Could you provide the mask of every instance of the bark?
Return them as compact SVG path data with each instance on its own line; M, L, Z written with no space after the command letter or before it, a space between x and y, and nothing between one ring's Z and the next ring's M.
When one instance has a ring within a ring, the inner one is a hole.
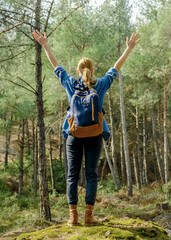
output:
M118 170L117 163L115 155L114 137L114 126L112 112L112 104L110 91L109 90L108 96L109 112L110 118L111 134L111 143L112 157L114 172L115 176L116 176L118 188L120 189L120 183L119 179Z
M102 183L104 175L104 171L107 164L107 158L105 158L104 164L103 164L101 176L100 183Z
M27 153L29 156L31 152L30 145L30 140L29 127L28 118L26 121L26 128L27 142Z
M164 124L163 122L164 128L164 169L165 183L167 184L169 180L169 174L168 159L167 155L168 151L167 134L167 73L168 61L167 64L166 68L164 72Z
M36 40L35 44L36 52L36 89L37 93L36 95L37 113L37 117L38 137L38 152L39 172L39 182L40 202L40 216L45 219L47 220L51 220L51 216L49 200L48 189L47 175L46 164L45 143L45 137L44 116L43 102L42 81L42 73L41 52L41 46ZM36 4L35 15L36 29L40 30L40 16L41 4L41 0L37 0Z
M12 115L11 117L11 121L9 125L9 120L6 121L6 126L5 124L6 130L6 135L5 150L5 169L8 165L9 148L10 146L11 133L12 119Z
M59 159L61 162L62 158L62 121L60 118L59 129Z
M84 172L83 161L82 161L80 173L79 186L83 187L85 183L85 176Z
M61 114L59 128L59 160L62 160L62 114L64 111L64 104L62 100L61 103Z
M155 154L155 150L153 146L153 161L154 171L155 177L157 182L159 182L159 175L158 168L156 166L156 161Z
M55 184L54 171L53 162L52 149L51 134L50 132L49 134L49 155L50 165L51 179L52 189L55 190Z
M143 119L143 175L144 179L143 181L146 187L148 185L148 181L147 168L147 161L146 154L147 156L146 151L147 147L146 146L146 117L144 112Z
M132 180L131 169L131 165L129 157L129 153L127 139L126 123L125 116L124 100L123 93L123 83L121 71L119 71L119 79L120 97L120 109L121 113L122 131L123 135L124 151L125 155L126 169L127 176L128 192L128 196L132 197Z
M85 184L85 176L84 171L85 173L84 168L85 154L85 149L83 149L83 157L81 167L80 173L79 186L82 186L82 188Z
M35 165L36 163L35 167L36 166L35 170L36 182L37 184L38 180L37 178L38 176L38 164L39 166L38 159L38 147L39 149L38 144L38 130L36 125L35 139ZM37 186L36 184L36 188L37 190Z
M33 118L32 123L32 144L33 160L33 185L34 195L36 198L37 194L37 180L38 166L38 162L36 156L36 140L37 134L35 134L35 121Z
M164 159L164 146L163 141L164 139L162 129L162 118L163 120L162 115L162 110L161 103L161 99L160 97L158 104L158 124L159 134L160 144L160 148L162 159Z
M122 181L123 184L126 185L126 172L125 161L123 153L123 143L122 134L121 132L120 139L120 153L121 167Z
M134 148L132 153L133 155L134 170L134 171L136 183L138 190L140 190L140 183L138 173L138 165L137 160L135 156L135 152Z
M23 162L24 146L24 131L25 121L23 118L22 123L21 137L20 142L20 151L19 166L19 188L18 193L19 191L19 196L21 197L23 193Z
M65 173L65 177L67 180L68 172L68 165L67 160L66 147L66 140L67 139L63 138L63 151L64 161Z
M139 126L139 111L137 106L136 109L136 122L137 138L137 153L138 163L139 175L140 187L140 189L143 184L143 165L141 159L140 145L140 141Z
M154 107L153 106L151 110L152 116L152 124L153 132L154 146L156 158L157 160L158 168L161 180L162 180L163 183L164 181L164 173L161 159L159 151L159 148L157 138L156 124L154 111Z
M106 158L109 165L109 167L111 171L112 176L116 187L117 189L118 191L119 189L118 183L114 172L114 170L112 164L112 162L109 156L108 147L107 146L107 142L105 141L103 141L103 145L105 150Z

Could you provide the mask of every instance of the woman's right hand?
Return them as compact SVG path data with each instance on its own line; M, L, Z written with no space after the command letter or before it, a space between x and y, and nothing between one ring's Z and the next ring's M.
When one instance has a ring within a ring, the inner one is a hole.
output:
M35 39L39 42L39 44L43 46L47 44L47 36L45 32L44 33L44 37L37 29L35 33L34 31L32 34Z

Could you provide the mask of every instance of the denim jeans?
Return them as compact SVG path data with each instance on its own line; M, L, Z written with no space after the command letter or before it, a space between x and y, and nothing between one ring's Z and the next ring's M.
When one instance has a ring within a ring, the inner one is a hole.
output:
M85 198L86 204L93 205L95 201L96 197L97 190L98 176L98 162L100 157L102 146L102 137L101 135L94 137L81 138L77 138L71 135L68 135L66 144L67 152L68 169L67 184L67 196L69 205L76 205L78 201L78 187L79 175L81 167L83 156L83 149L85 149L85 165L86 187L86 194Z

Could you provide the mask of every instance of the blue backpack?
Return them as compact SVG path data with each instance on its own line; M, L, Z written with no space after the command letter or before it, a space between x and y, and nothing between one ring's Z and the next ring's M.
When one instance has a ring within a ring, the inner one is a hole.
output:
M77 90L74 94L71 99L70 108L71 116L68 120L69 125L71 134L76 137L80 138L97 136L103 133L103 114L100 110L99 103L99 97L97 93L94 89L90 89L92 90L85 90L83 91Z

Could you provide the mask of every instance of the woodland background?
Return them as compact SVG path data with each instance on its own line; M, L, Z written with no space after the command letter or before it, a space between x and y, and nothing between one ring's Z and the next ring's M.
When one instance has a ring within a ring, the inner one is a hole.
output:
M3 0L0 9L0 139L0 208L4 219L10 213L15 219L15 213L25 209L40 208L40 212L34 215L49 220L53 219L51 212L51 204L66 192L67 161L64 141L62 135L62 126L68 104L67 94L53 73L53 69L40 45L34 41L31 33L37 29L41 32L47 31L49 45L61 65L67 70L68 74L78 78L76 71L77 61L84 56L91 58L94 64L96 78L103 76L109 68L113 66L115 62L126 48L126 37L131 35L133 31L138 33L141 40L132 52L122 69L119 77L115 79L110 90L107 94L104 102L105 116L112 135L108 142L104 142L104 148L100 159L99 170L99 181L100 187L110 189L109 192L117 192L125 187L128 194L129 199L134 196L133 191L134 187L138 192L157 181L165 190L167 202L170 194L171 153L171 100L171 67L170 63L171 53L171 2L167 0L143 0L137 4L138 14L136 20L132 21L133 12L128 0L106 0L100 6L90 1L70 0L57 0L47 1L35 0L23 1ZM83 188L85 187L84 168L83 163L79 185ZM1 231L6 231L10 225L8 221L1 227Z

